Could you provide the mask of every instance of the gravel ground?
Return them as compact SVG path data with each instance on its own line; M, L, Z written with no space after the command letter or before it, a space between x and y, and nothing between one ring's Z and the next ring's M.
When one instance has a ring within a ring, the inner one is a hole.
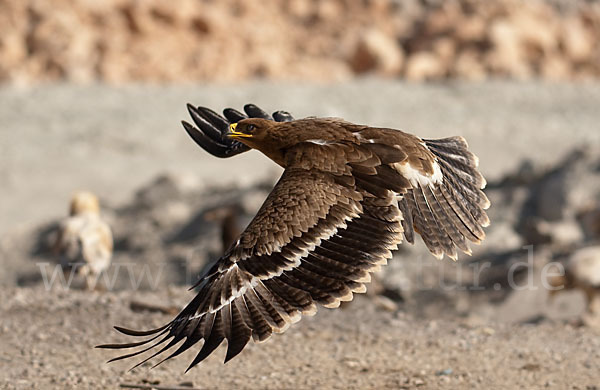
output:
M345 309L331 310L323 309L314 317L304 319L281 336L276 336L261 345L251 343L239 357L223 365L225 350L223 346L198 367L184 375L185 368L193 358L193 352L188 352L151 370L148 363L129 373L132 361L104 364L115 353L93 349L96 344L120 339L110 328L114 323L143 328L161 325L171 318L162 314L132 313L127 304L131 296L130 292L95 294L54 291L49 293L42 289L10 289L1 292L2 335L0 340L3 352L0 382L6 389L89 388L116 388L121 384L153 384L167 387L189 382L196 388L209 389L269 388L275 389L333 388L337 389L430 388L518 388L597 389L600 369L600 338L597 332L558 323L531 325L472 324L468 321L455 319L424 321L402 312L394 313L377 310L368 299L360 297ZM166 294L137 293L135 298L151 302L182 302L192 294L179 287Z
M391 313L374 304L372 298L362 296L342 310L321 309L317 316L305 319L283 335L260 345L251 345L237 358L222 366L223 347L200 366L183 375L193 351L149 371L149 364L127 373L133 362L104 363L115 354L91 348L97 344L122 340L110 327L117 325L147 329L170 320L169 315L131 310L132 300L180 306L192 297L183 286L165 282L158 290L97 292L46 290L41 282L26 284L11 276L36 268L24 242L32 239L32 231L64 215L71 192L84 187L98 193L110 210L131 202L134 191L163 172L187 172L200 179L201 186L255 183L263 178L275 178L280 169L255 151L226 161L209 156L191 142L177 121L186 118L186 101L219 109L226 106L240 107L247 102L254 102L269 110L286 109L298 116L341 116L351 121L405 129L427 138L463 134L481 161L481 169L491 183L515 169L527 157L539 165L554 164L576 147L588 144L600 145L600 84L558 85L507 83L416 85L370 80L341 85L280 85L255 83L238 86L151 86L107 87L46 86L35 89L0 89L0 179L3 184L0 202L0 263L7 277L0 277L0 388L116 388L122 384L172 387L187 383L199 388L518 388L597 389L600 382L600 330L559 314L531 322L531 307L539 306L538 295L518 292L499 304L483 293L475 307L467 300L460 311L448 308L462 305L458 299L426 291ZM574 300L564 300L555 305L555 311L566 312ZM151 253L161 243L148 243L149 238L138 241ZM120 252L117 261L129 254Z

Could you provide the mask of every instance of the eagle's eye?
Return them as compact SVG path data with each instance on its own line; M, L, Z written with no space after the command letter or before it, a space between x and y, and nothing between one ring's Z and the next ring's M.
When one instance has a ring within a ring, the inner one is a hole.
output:
M254 124L248 124L246 128L246 132L250 133L254 131L256 127Z

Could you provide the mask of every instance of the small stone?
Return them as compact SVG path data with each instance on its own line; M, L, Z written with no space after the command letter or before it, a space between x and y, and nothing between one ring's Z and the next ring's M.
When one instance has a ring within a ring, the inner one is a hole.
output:
M390 312L394 312L398 310L398 305L391 299L385 296L381 295L378 295L374 297L374 302L377 307Z
M531 371L539 371L541 368L542 367L538 364L534 363L525 363L521 368L522 370Z

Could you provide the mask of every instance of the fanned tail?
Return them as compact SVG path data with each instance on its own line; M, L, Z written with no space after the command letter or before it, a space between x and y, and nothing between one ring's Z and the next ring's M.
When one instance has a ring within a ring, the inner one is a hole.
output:
M425 186L418 186L409 190L400 201L400 208L405 216L403 225L407 241L412 242L415 230L421 235L427 247L436 257L441 258L445 254L453 259L457 258L456 248L468 254L472 254L468 241L478 244L486 237L483 228L489 225L489 219L485 211L490 206L490 202L482 190L486 186L486 181L477 169L479 159L467 149L468 145L462 136L434 140L424 140L425 145L435 157L442 175L442 182L433 182Z

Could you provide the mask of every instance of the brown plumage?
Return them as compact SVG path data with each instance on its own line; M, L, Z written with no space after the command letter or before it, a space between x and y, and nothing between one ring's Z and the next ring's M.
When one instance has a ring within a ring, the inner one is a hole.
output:
M303 314L314 315L318 304L328 307L337 307L341 301L351 300L354 292L364 292L371 273L386 263L403 238L412 243L415 231L420 234L430 251L439 259L445 254L456 260L456 248L470 254L468 241L478 243L485 237L482 227L489 223L485 210L490 204L482 190L486 182L477 170L477 158L468 151L466 142L460 136L438 140L425 140L397 130L356 125L337 119L305 119L286 122L277 122L252 117L231 125L230 136L263 153L286 170L254 218L226 253L197 284L198 294L172 322L158 329L142 332L118 328L123 333L134 336L153 336L148 340L136 343L103 345L104 348L125 348L142 346L162 336L157 342L139 351L112 360L116 360L136 355L165 343L164 347L148 358L158 355L185 340L167 359L178 355L200 341L205 341L189 368L207 358L225 339L228 345L225 362L239 354L249 340L263 341L273 333L282 333ZM186 123L188 132L195 130Z
M70 204L70 216L60 223L56 240L53 249L54 254L59 256L61 265L66 269L73 270L78 274L85 276L87 289L92 289L96 287L97 279L100 273L108 269L110 265L113 249L113 241L111 229L107 223L101 218L100 213L99 201L95 195L89 192L77 192L73 197Z

